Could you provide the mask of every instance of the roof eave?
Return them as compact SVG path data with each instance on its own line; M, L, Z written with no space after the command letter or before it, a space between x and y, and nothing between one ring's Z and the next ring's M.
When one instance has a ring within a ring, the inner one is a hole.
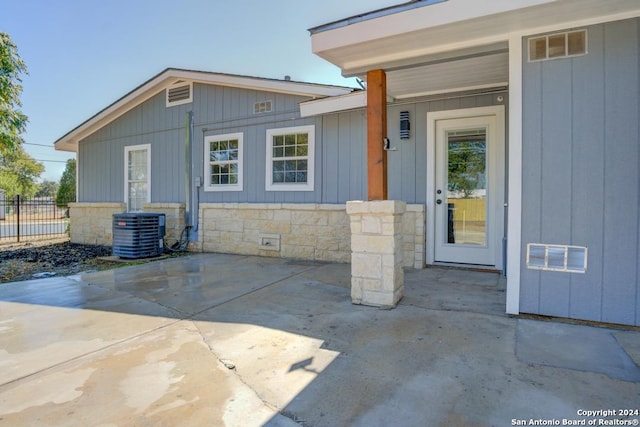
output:
M319 98L342 95L352 92L354 88L300 82L243 76L236 75L169 68L161 72L94 115L64 135L54 142L54 149L61 151L77 152L78 142L136 106L154 96L178 80L188 80L196 83L211 84L256 90L260 90Z

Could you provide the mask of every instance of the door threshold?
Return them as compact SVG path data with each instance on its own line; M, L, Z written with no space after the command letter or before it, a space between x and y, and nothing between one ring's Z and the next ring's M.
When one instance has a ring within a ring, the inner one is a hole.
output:
M498 269L494 266L485 265L465 264L454 263L440 262L435 262L432 264L427 264L428 269L429 268L454 269L461 270L465 270L481 272L487 272L501 274L503 270Z

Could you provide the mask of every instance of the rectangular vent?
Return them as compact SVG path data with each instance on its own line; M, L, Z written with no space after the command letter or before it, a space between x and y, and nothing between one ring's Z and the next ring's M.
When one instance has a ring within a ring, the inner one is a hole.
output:
M539 244L529 243L527 246L527 268L540 270L551 271L575 273L585 273L587 268L587 261L588 249L585 247L565 245L559 245Z
M276 234L260 234L259 239L259 248L263 250L274 251L280 251L281 239L280 235Z
M273 101L270 100L266 101L258 102L254 103L254 114L258 114L267 113L272 111L272 102Z
M587 52L587 30L574 31L554 34L544 36L528 38L529 54L529 62L585 55Z
M178 81L171 86L167 88L166 93L166 106L169 107L188 103L192 102L192 83L183 81Z

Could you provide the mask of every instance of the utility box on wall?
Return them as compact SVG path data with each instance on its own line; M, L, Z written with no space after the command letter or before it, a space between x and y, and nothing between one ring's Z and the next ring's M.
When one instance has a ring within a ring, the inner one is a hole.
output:
M165 214L159 213L119 213L113 215L113 238L112 251L113 255L125 258L133 259L157 256L163 254L164 243L163 241L166 229L165 222Z

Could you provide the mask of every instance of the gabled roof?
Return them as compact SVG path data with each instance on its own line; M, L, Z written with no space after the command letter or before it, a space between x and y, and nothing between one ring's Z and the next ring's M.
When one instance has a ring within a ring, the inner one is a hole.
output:
M86 137L167 88L177 81L183 80L191 82L256 90L319 98L342 95L352 92L353 88L329 85L237 75L180 69L168 68L150 79L91 117L55 141L54 146L56 150L76 152L78 142Z

